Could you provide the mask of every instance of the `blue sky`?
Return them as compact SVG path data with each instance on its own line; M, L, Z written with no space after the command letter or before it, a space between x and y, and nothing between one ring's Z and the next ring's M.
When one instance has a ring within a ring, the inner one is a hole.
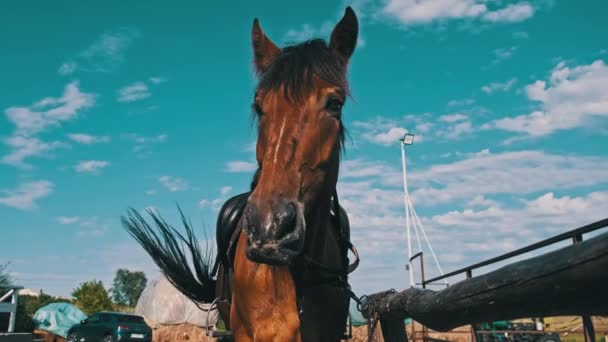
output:
M145 270L151 278L157 275L154 264L121 228L119 218L127 208L154 208L170 220L176 220L177 203L199 228L206 226L212 235L218 207L227 197L247 190L252 173L256 133L249 118L254 79L249 37L253 18L258 16L266 33L279 45L314 37L327 38L348 3L354 7L360 20L361 36L349 72L353 96L343 110L349 136L339 184L340 197L351 218L353 238L362 256L361 266L352 276L353 288L359 293L406 286L404 217L398 137L407 131L417 134L408 154L412 200L445 270L453 269L604 217L608 213L608 43L608 25L602 15L608 10L606 2L466 0L361 0L344 2L309 1L287 5L277 1L228 3L178 2L89 2L65 1L3 4L0 16L0 112L0 214L2 218L0 263L10 262L10 271L21 285L67 296L79 282L98 278L109 284L117 267Z

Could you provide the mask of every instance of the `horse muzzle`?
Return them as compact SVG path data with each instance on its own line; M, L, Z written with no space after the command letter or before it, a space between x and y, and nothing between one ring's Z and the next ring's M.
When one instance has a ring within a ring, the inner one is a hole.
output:
M304 246L305 226L303 212L301 204L287 201L281 201L276 205L267 213L263 213L258 209L256 205L250 202L245 210L245 231L247 235L248 245L246 251L247 256L251 261L271 265L290 265L297 256L301 254Z

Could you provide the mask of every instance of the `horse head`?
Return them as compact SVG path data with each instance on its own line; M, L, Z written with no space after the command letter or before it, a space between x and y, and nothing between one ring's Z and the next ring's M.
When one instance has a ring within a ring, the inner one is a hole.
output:
M246 205L244 219L248 245L246 251L248 258L255 262L273 265L291 265L304 249L311 227L307 225L307 217L319 206L330 204L319 199L329 199L335 191L338 175L339 158L344 132L342 120L342 109L348 94L348 85L346 75L348 62L355 48L358 34L358 20L350 6L332 32L329 44L322 40L311 40L281 49L266 36L257 19L253 22L252 37L255 69L259 77L259 82L255 92L253 107L258 123L258 136L256 148L256 157L259 167L255 181L255 185Z

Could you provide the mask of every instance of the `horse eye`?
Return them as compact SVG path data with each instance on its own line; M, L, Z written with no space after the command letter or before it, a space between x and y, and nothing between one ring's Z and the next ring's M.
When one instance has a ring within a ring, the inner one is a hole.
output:
M336 114L340 114L341 111L343 106L343 102L340 99L333 97L327 101L325 108L328 111Z

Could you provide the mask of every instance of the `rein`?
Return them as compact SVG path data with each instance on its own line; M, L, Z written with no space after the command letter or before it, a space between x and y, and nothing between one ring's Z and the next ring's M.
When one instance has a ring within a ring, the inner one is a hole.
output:
M320 262L305 254L302 255L294 267L295 270L302 270L315 276L313 280L305 280L300 277L296 283L298 314L301 320L305 312L302 305L304 296L303 291L304 290L320 286L331 286L342 289L352 299L360 306L361 302L352 290L348 280L348 274L352 273L358 266L360 261L358 252L342 228L339 201L336 190L333 195L333 216L334 220L333 225L337 230L337 236L338 246L341 250L341 255L347 256L349 250L355 255L355 261L340 269L329 266ZM343 335L342 339L348 339L352 338L352 326L349 318L349 327L348 334ZM295 275L301 272L291 272Z

